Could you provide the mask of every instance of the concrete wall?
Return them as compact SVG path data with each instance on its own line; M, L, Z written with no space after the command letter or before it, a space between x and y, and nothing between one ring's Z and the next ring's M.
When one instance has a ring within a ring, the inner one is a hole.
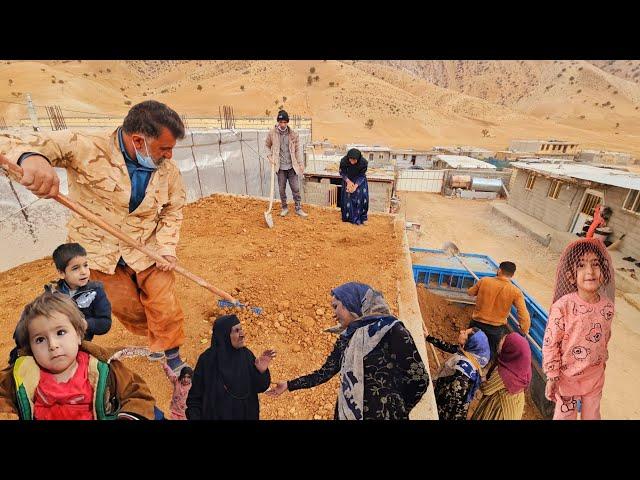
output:
M337 197L340 191L339 185L331 184L329 178L322 178L318 176L314 176L305 178L302 190L303 202L324 206L337 206ZM369 191L369 212L376 212L389 213L390 207L390 203L393 187L393 182L385 182L368 179Z
M173 158L181 171L189 203L217 192L222 192L267 197L270 190L270 165L266 157L265 142L267 131L255 129L239 130L235 131L214 129L205 131L188 131L185 139L176 144ZM70 215L67 209L52 200L41 200L24 210L29 218L28 223L22 214L13 215L0 225L0 272L20 264L51 255L54 248L66 240L66 223ZM37 199L26 188L14 183L15 195L7 179L3 176L0 180L0 219ZM305 144L311 141L311 131L299 129L301 155ZM66 171L56 168L60 177L62 193L68 193ZM288 200L292 203L292 193L287 185ZM276 179L275 200L279 199Z
M632 256L636 258L640 258L640 215L623 210L622 206L627 196L629 190L617 187L609 186L605 191L604 204L612 208L613 214L607 225L612 228L614 232L609 239L613 241L617 239L625 232L626 235L618 250L626 256Z
M552 180L541 176L537 176L532 191L525 189L528 176L528 171L516 169L517 174L513 183L508 202L511 205L541 221L553 228L562 231L569 231L586 188L567 184L562 186L557 200L547 196Z
M543 142L535 140L512 140L509 145L509 150L513 151L522 152L539 152Z
M541 221L553 228L564 232L569 231L582 200L586 188L568 184L562 186L557 200L547 196L551 180L541 176L537 177L532 191L524 189L529 172L517 169L517 174L515 178L508 202L511 205ZM619 249L625 256L629 255L638 258L640 250L640 215L623 210L623 205L629 190L612 186L601 185L595 189L604 191L604 204L612 208L613 214L608 224L614 232L608 240L615 241L625 232L626 236Z
M392 196L393 184L392 182L379 182L368 180L369 190L369 210L373 212L380 212L389 213L391 196Z
M386 151L369 151L364 149L360 149L362 154L372 167L391 165L390 152ZM371 155L373 155L373 160L371 160Z
M408 169L413 165L420 166L424 168L430 168L432 164L431 160L425 154L419 155L415 155L416 159L415 164L411 163L412 158L412 154L396 154L392 152L391 157L391 161L396 163L395 164L398 169ZM397 158L393 159L394 154Z

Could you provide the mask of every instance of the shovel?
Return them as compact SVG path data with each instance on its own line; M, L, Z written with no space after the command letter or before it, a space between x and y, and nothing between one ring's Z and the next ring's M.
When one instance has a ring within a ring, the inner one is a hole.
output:
M53 199L97 226L158 262L163 263L167 263L166 259L156 252L137 242L123 232L118 228L100 218L82 206L60 193L58 193ZM175 265L175 271L180 274L216 295L226 300L236 306L244 306L235 300L230 294L211 285L207 281L178 265ZM22 168L10 162L4 156L0 155L0 166L9 172L21 178L23 174Z
M463 259L459 255L460 252L457 246L452 242L447 242L443 245L442 249L452 256L456 258L473 277L478 281L480 280L478 276L471 270ZM527 333L525 333L528 340L541 349L537 342ZM519 323L510 312L508 315L510 319L514 321L519 328Z
M271 171L270 194L270 201L268 210L264 213L264 217L267 224L269 228L273 228L274 224L272 214L273 199L274 195L275 171L274 166L275 165L271 164Z

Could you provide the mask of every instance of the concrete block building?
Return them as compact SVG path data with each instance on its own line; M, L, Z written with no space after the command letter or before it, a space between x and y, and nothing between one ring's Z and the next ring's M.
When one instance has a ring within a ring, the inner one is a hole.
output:
M598 167L571 162L567 163L515 162L511 164L516 173L513 181L508 204L533 217L556 230L574 233L581 232L586 221L593 218L595 207L599 204L603 204L613 209L613 214L607 225L614 230L608 240L614 241L626 234L619 250L624 254L636 257L640 256L640 175L617 169Z

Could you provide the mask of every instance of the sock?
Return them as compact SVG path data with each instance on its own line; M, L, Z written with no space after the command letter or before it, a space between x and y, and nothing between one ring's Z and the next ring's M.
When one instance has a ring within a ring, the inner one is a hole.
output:
M179 354L179 346L168 350L165 350L165 354L167 363L171 369L173 369L180 365L182 361Z

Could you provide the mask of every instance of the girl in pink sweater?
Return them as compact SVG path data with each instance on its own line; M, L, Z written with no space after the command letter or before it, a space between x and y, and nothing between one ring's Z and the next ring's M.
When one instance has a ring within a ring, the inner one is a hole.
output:
M577 404L581 401L581 419L600 419L600 403L604 381L605 368L608 357L607 345L611 335L611 327L615 309L615 288L613 264L604 244L599 239L580 239L567 246L558 265L555 291L543 342L543 369L547 377L546 398L556 402L553 420L576 420L578 411Z
M183 367L178 375L172 370L166 362L163 363L163 368L166 374L173 386L172 400L170 406L170 414L172 420L186 420L185 412L186 408L186 401L192 384L193 370L187 366Z

